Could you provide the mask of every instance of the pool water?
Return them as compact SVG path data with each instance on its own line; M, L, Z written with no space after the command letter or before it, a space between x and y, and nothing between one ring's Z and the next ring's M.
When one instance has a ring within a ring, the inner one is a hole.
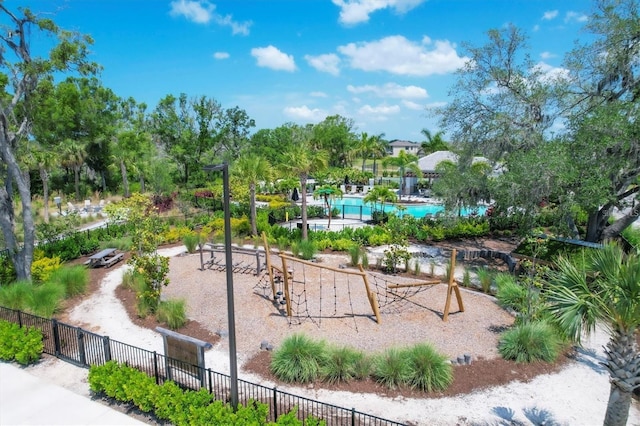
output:
M371 217L372 205L363 203L362 198L356 197L343 197L345 198L333 200L332 206L340 210L341 214L345 217ZM405 209L398 210L397 206L390 204L385 204L384 211L389 213L392 212L402 215L410 215L419 218L429 215L433 215L444 211L444 206L435 204L425 204L401 204ZM472 213L476 213L483 216L487 207L479 207L472 210L463 209L462 215L466 216ZM380 205L375 206L379 209Z

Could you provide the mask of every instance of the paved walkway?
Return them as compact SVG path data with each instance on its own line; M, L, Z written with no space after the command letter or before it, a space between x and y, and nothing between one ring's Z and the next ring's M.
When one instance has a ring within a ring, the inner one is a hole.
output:
M32 375L25 369L15 364L0 362L0 425L141 425L146 424L139 421L90 398L82 396L62 387Z

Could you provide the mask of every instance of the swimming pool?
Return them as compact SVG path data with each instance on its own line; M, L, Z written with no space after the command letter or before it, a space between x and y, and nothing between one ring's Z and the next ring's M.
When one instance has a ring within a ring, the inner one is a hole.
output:
M363 218L371 218L372 204L365 204L361 197L343 197L345 198L333 200L332 206L338 209L343 217L348 218L358 217ZM384 211L389 213L392 212L402 215L408 214L417 218L421 218L428 215L433 215L444 211L444 206L435 204L400 204L405 208L399 211L396 205L385 204ZM471 210L463 209L462 213L465 217L474 211L483 216L487 207L478 207L477 209ZM376 208L380 208L379 203Z

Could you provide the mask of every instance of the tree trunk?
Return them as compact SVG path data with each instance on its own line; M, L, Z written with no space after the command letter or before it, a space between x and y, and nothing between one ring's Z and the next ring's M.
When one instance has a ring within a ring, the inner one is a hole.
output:
M637 220L640 213L640 203L637 203L631 210L630 212L618 219L610 225L605 228L602 233L602 241L609 239L614 238L618 236L628 227Z
M144 193L146 192L145 187L145 182L144 175L142 174L139 175L140 189L140 193Z
M44 212L44 222L49 224L49 196L48 179L48 175L47 170L41 167L39 171L43 186L43 190Z
M585 241L592 242L601 242L603 232L607 224L607 221L610 215L611 211L611 207L606 206L594 212L589 213L586 232Z
M5 185L0 190L0 223L5 241L6 247L9 251L18 280L30 280L35 238L35 226L32 211L28 172L25 176L21 171L19 165L10 148L12 144L7 134L3 133L0 139L0 158L4 161ZM16 183L21 202L23 222L23 245L21 249L15 233L15 216L11 186L12 182Z
M632 393L634 388L638 383L638 378L640 375L640 356L638 353L634 333L634 328L627 330L614 330L611 338L606 347L605 351L607 360L604 364L610 375L610 393L604 423L605 426L626 426L632 399Z
M307 175L305 174L300 176L301 192L301 206L302 228L302 240L308 240L307 219Z
M124 160L120 160L120 168L123 185L123 189L124 195L125 198L129 198L130 195L129 190L129 185L128 181L126 165L125 166Z
M257 223L256 194L256 187L255 183L251 183L249 187L250 191L250 218L251 222L252 234L254 236L258 235L257 227Z
M332 209L327 196L325 195L324 197L328 212L328 219L327 230L330 230L330 227L332 215Z
M76 201L80 201L79 176L80 168L80 167L81 166L74 166L74 181L75 189Z

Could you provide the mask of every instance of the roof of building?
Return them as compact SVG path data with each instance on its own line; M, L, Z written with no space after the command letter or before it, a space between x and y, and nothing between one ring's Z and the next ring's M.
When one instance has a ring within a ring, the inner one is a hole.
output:
M416 142L409 141L403 140L395 140L389 143L390 148L391 147L413 147L421 145Z
M418 165L423 172L434 172L437 166L440 162L448 160L454 163L457 163L459 156L451 151L437 151L430 154L419 159ZM486 157L475 156L472 161L473 163L482 162L491 163Z

